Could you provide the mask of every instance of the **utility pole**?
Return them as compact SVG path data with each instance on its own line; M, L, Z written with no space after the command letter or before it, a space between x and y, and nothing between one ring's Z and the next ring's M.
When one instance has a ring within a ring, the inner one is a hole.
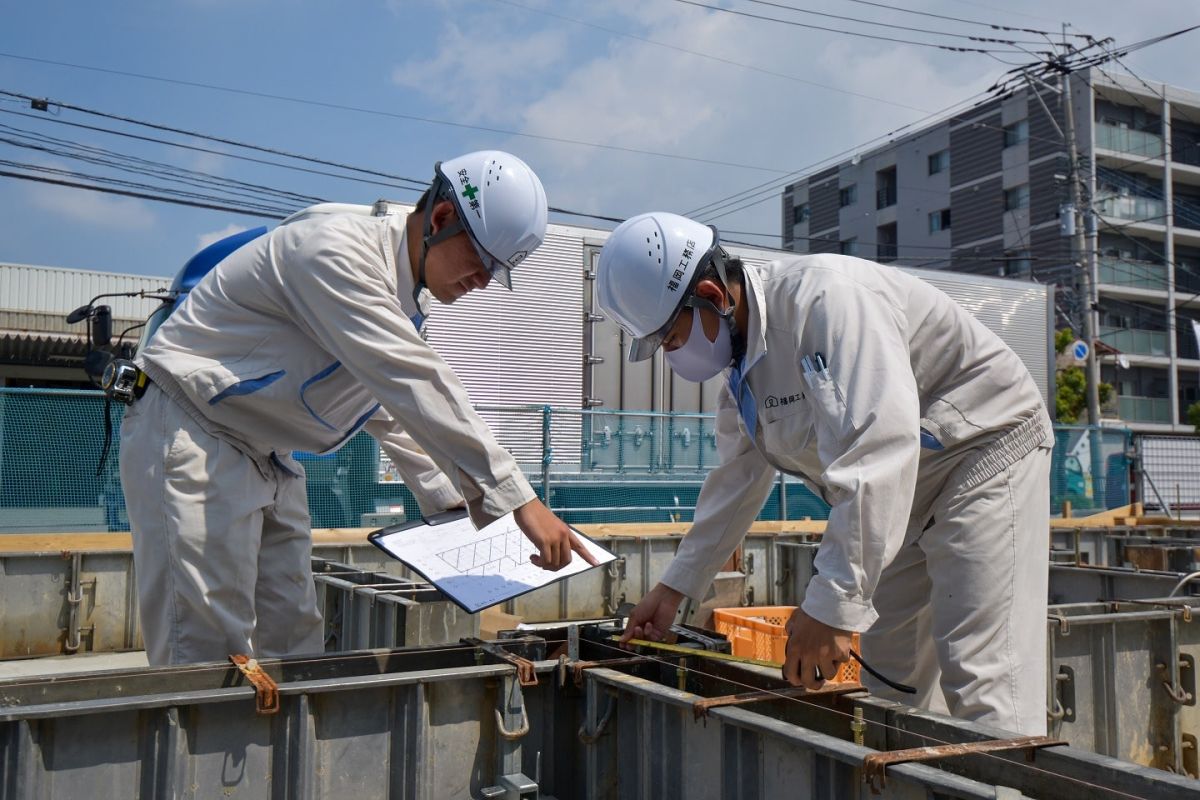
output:
M1072 251L1078 271L1081 294L1083 298L1083 335L1088 347L1085 369L1088 421L1089 425L1096 426L1100 425L1099 384L1099 368L1095 345L1097 333L1096 261L1094 251L1088 246L1087 225L1093 212L1089 203L1085 214L1081 186L1083 178L1080 171L1071 85L1071 72L1063 72L1063 97L1065 116L1064 136L1068 151L1073 243ZM1094 463L1099 453L1093 453Z

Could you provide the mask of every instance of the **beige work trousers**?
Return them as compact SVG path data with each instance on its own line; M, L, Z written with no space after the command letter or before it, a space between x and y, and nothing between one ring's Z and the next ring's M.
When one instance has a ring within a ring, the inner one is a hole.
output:
M144 396L128 409L121 430L120 473L131 525L142 633L150 665L224 660L232 653L268 657L323 652L323 622L317 606L311 567L311 532L303 471L298 478L275 466L265 473L251 459L227 442L208 433L174 401L152 384Z
M898 693L863 673L863 682L874 695L1026 735L1046 734L1046 629L1048 566L1050 449L1041 446L981 484L965 490L953 486L953 475L923 475L913 508L932 508L932 517L913 518L901 551L882 573L872 601L880 617L862 637L863 657L885 677L917 687L917 696Z

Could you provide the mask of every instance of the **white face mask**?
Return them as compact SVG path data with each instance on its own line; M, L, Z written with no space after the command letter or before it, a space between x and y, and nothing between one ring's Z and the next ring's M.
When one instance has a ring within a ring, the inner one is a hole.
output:
M699 383L714 377L732 362L732 344L729 326L726 320L720 318L716 341L709 341L704 332L699 309L691 308L693 321L691 331L684 345L665 353L666 360L675 373L686 380Z

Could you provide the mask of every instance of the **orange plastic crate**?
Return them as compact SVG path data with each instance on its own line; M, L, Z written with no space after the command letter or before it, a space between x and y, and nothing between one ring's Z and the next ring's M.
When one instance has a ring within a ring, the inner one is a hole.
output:
M786 623L797 607L791 606L765 606L713 609L713 620L716 630L730 639L733 656L773 662L782 665L785 659L785 651L787 640ZM837 676L830 682L839 683L859 683L859 664L851 660L840 665ZM859 647L859 636L856 632L852 637L852 646L856 651Z

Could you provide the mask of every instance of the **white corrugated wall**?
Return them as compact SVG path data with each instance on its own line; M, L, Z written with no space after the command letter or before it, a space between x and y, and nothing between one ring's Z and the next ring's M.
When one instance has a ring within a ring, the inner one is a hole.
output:
M548 232L545 243L513 272L513 292L495 283L482 292L470 293L449 306L434 302L427 328L427 339L458 374L476 405L543 405L579 409L582 395L583 236L573 229L555 226ZM495 414L485 409L481 412L501 442L523 462L540 460L542 440L542 417L540 412ZM579 452L579 416L555 415L551 444L560 455Z
M171 278L99 272L84 270L0 263L0 311L65 314L86 303L98 294L161 289L170 287ZM137 298L107 298L103 302L112 308L113 316L119 319L143 319L154 309L155 302Z

